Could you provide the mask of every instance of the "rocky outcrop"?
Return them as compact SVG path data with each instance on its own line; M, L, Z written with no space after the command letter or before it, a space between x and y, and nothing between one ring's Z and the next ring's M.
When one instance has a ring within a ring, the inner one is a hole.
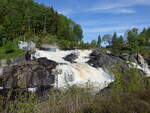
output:
M124 60L118 57L114 56L110 54L109 54L103 50L99 49L97 49L93 51L90 55L90 59L87 63L93 66L94 67L100 67L105 68L103 69L110 68L112 66L114 66L114 64L120 64L122 67L124 71L127 67L127 65L123 64L126 62Z
M115 72L115 68L112 67L117 64L118 65L119 65L121 70L123 71L121 72L124 72L129 69L132 68L136 68L140 70L143 74L145 74L146 77L149 77L150 75L150 70L147 64L143 58L140 54L131 54L125 53L119 56L111 55L113 54L109 53L108 52L101 49L97 49L93 51L90 55L90 59L87 63L94 67L99 68L97 67L101 67L105 70L109 69L109 68L113 69L112 71L114 70Z
M8 59L4 59L0 60L0 66L4 66L15 65L21 64L25 62L26 60L25 55L21 55L23 56L18 56L14 58Z
M38 88L46 86L47 88L48 86L51 87L54 83L55 77L52 73L52 71L57 65L57 63L53 61L49 60L45 58L39 58L39 59L31 61L26 61L25 63L17 65L12 66L8 66L4 67L3 68L1 72L0 79L0 87L7 88L5 89L14 88Z
M131 67L137 66L135 68L139 69L144 72L144 71L149 75L150 75L150 71L144 60L142 56L135 54L129 55L131 54L123 54L119 56L115 56L108 51L105 51L101 49L97 49L92 52L85 52L85 54L83 55L79 54L78 52L72 53L66 56L65 57L60 55L60 61L63 57L66 61L68 61L74 64L72 64L68 63L64 64L59 63L60 66L56 66L59 64L54 61L50 60L46 58L41 58L37 59L32 56L32 52L27 52L25 56L26 60L23 62L16 65L11 65L3 67L0 67L0 89L8 89L12 88L27 89L30 91L34 91L38 89L42 90L53 87L54 83L59 79L55 78L57 79L54 78L59 76L56 75L60 75L62 74L63 75L58 77L63 77L64 75L65 80L64 80L66 83L66 76L69 78L68 81L72 75L81 76L85 75L85 78L91 75L91 74L98 75L104 74L103 72L92 67L95 67L97 68L102 67L106 73L111 68L113 72L119 71L114 66L119 64L121 71L124 72L130 68L131 66L126 62L129 61L134 61L130 63L135 65ZM75 59L81 57L80 61L81 60L85 60L84 59L86 56L88 60L89 58L89 61L86 60L88 64L80 62L78 62L79 61ZM87 75L91 72L93 72L89 75ZM76 64L75 61L77 61L77 62ZM47 53L46 56L48 56ZM88 54L91 53L90 55ZM56 60L57 62L57 57ZM99 73L101 74L96 74Z
M68 61L72 63L75 63L75 61L78 57L78 55L74 53L72 53L70 54L65 57L64 56L64 60Z

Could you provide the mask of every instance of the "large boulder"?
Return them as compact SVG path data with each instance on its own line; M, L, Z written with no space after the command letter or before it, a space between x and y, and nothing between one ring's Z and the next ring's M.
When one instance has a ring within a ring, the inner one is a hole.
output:
M147 65L148 60L147 59L147 63L144 59L140 54L134 54L136 53L131 54L125 53L119 56L116 56L101 49L97 49L93 51L90 55L90 59L87 63L94 67L99 68L97 67L101 67L106 71L111 68L113 72L117 71L115 67L115 65L121 66L120 67L121 71L124 72L131 68L135 68L140 70L143 76L144 74L146 78L150 76L150 70L148 64Z
M124 60L128 61L130 59L130 55L127 53L122 53L119 57Z
M3 69L0 76L0 87L7 88L5 89L14 88L36 88L34 87L39 88L45 86L45 87L49 86L49 87L53 85L54 83L55 77L52 72L52 71L57 65L57 63L53 61L49 60L45 58L38 58L40 59L30 61L26 61L25 63L17 65L11 66L9 66L3 67Z
M75 63L75 61L78 57L78 55L74 53L72 53L64 57L64 60L68 61L72 63Z
M108 54L108 53L101 49L97 49L93 51L90 55L90 59L87 63L91 65L93 65L91 66L98 68L96 67L101 67L105 69L106 67L108 69L109 68L115 64L120 64L124 67L122 68L128 68L124 65L121 64L124 64L125 61L122 59L118 57L111 55L113 54Z

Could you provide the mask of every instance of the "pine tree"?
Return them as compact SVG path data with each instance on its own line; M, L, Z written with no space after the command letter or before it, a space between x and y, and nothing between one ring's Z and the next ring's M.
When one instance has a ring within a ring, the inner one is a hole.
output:
M102 42L100 34L98 37L97 46L100 47L101 47L101 42Z
M121 52L123 44L124 43L123 38L122 36L118 37L117 34L118 33L114 33L112 40L112 47L111 45L113 54L118 55L120 55L122 51Z

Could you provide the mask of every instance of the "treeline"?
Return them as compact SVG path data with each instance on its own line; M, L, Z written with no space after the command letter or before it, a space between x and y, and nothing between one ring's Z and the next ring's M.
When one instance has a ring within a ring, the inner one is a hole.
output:
M132 29L127 31L125 34L125 36L120 35L120 36L115 33L113 35L109 34L104 35L101 39L99 34L98 39L98 41L94 40L90 43L92 43L96 46L94 47L103 45L107 46L105 47L111 50L113 54L117 55L121 55L120 54L128 52L129 53L138 53L145 54L145 53L150 55L150 28L144 28L141 32L136 28L132 28Z
M5 44L9 41L13 41L17 39L19 37L21 37L22 41L25 37L26 40L34 36L41 37L36 39L37 41L40 40L44 40L42 36L44 33L44 35L47 34L52 36L50 37L54 37L57 39L70 41L79 42L83 39L81 26L70 19L60 14L51 7L47 7L43 5L37 3L32 0L0 0L0 46L6 45Z

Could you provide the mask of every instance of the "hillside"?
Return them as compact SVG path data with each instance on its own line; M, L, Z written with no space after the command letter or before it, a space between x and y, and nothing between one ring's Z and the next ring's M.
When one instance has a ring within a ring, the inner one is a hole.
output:
M32 0L15 0L15 3L14 0L0 0L0 38L1 38L0 42L0 46L4 45L9 41L14 41L18 39L21 40L25 40L23 39L29 40L33 40L38 42L42 42L44 40L48 42L51 39L67 40L72 41L79 42L83 39L81 26L70 19L64 16L53 9L53 7L47 7L41 4L36 3ZM49 40L42 38L45 36L43 35L48 35Z

